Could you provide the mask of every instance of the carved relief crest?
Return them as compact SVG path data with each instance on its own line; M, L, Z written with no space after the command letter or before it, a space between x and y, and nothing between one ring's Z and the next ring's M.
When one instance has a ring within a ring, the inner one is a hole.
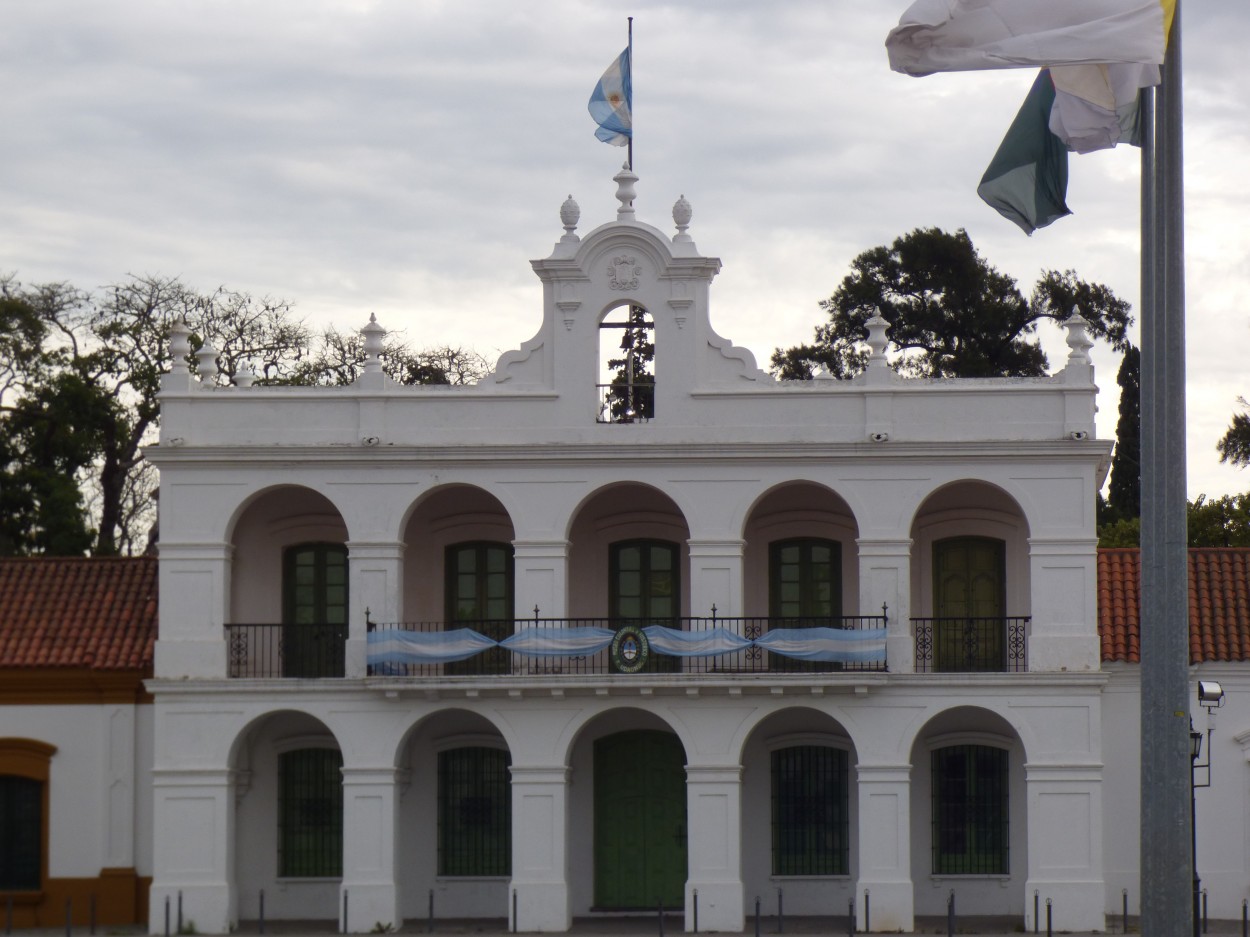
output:
M630 255L619 255L612 258L607 270L609 277L609 287L614 290L632 290L638 287L641 270L635 257Z

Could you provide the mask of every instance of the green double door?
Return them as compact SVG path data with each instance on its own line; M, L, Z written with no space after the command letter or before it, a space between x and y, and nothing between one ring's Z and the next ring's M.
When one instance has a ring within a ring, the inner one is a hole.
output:
M686 786L684 749L675 735L660 731L638 730L618 733L597 740L594 745L594 810L595 908L602 910L655 910L661 903L667 910L683 907L687 865Z

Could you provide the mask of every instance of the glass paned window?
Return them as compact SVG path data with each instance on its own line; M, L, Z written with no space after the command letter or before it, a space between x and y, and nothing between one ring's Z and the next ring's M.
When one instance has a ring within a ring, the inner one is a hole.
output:
M1006 669L1005 610L1005 542L999 539L979 537L959 537L937 541L934 546L935 665L937 670L949 672L1000 671Z
M14 891L37 890L41 888L43 781L15 775L0 775L0 891Z
M932 754L932 848L934 874L1009 874L1008 753L1004 749L979 745L958 745L935 750Z
M841 614L841 544L837 541L813 538L774 541L770 546L770 579L769 584L770 628L838 627ZM770 653L768 666L775 671L828 671L840 669L840 664L805 661Z
M440 752L438 756L438 874L448 876L508 876L511 870L511 798L509 780L510 759L507 751L489 747L465 747Z
M283 675L290 677L340 677L344 671L344 649L347 635L348 595L347 550L343 544L313 543L287 548L284 558Z
M445 588L446 616L445 622L448 629L467 627L496 640L504 639L513 632L514 601L513 596L514 571L513 548L509 543L481 541L448 545L445 554L446 583ZM511 663L509 652L501 648L492 648L467 660L444 665L445 673L456 675L470 675L508 672Z
M342 757L338 749L315 748L296 750L279 754L280 791L279 818L279 876L284 877L340 877L342 873L343 816Z
M777 875L848 875L849 864L848 755L843 749L815 745L790 747L773 751L771 758L772 788L772 874Z

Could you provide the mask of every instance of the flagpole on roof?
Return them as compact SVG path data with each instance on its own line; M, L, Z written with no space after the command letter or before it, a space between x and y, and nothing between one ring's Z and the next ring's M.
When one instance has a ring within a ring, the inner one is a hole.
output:
M1195 906L1198 884L1193 864L1192 762L1189 746L1189 653L1185 395L1185 325L1181 3L1176 3L1160 87L1146 100L1142 164L1141 426L1142 430L1140 655L1141 659L1141 932L1149 937L1197 933L1201 918Z
M633 154L633 144L634 136L632 130L633 113L632 98L633 53L632 32L633 16L628 16L628 40L627 44L628 52L629 67L631 79L631 98L630 102L631 122L631 132L629 138L627 153L627 160L630 171L632 172L634 167Z

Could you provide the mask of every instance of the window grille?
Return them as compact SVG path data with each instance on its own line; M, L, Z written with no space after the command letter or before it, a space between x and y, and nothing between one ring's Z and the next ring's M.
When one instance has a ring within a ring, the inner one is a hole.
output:
M22 776L0 775L0 891L38 890L41 886L42 848L42 816L43 782Z
M932 755L932 849L934 874L1009 874L1008 752L1004 749L978 745L959 745L935 750Z
M279 876L284 877L341 877L343 832L342 756L337 749L315 748L285 752L280 755L280 833Z
M438 758L438 874L448 876L506 876L511 874L511 796L509 782L510 757L507 751L488 747L465 747L440 752Z
M774 875L843 875L849 873L848 758L846 751L826 746L795 746L773 751L772 756L772 868Z

